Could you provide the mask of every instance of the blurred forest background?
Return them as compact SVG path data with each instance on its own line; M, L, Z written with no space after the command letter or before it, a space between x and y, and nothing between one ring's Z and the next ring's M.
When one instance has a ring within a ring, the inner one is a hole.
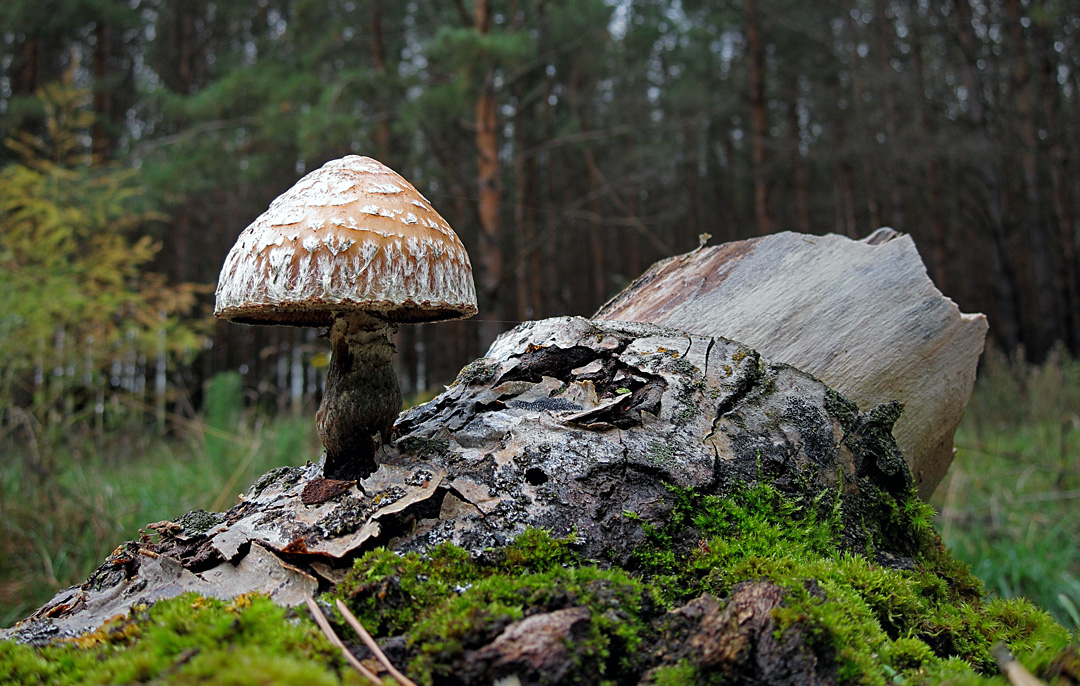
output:
M318 455L307 414L317 400L327 349L310 329L232 326L209 317L218 270L239 232L303 174L351 152L377 157L412 181L457 230L474 261L481 313L471 321L403 328L396 341L402 390L415 400L446 384L500 332L525 319L592 312L657 259L692 249L706 232L716 243L784 230L864 236L883 224L913 235L935 282L965 310L989 315L994 356L961 436L958 466L939 492L943 528L953 540L997 593L1031 593L1064 620L1080 626L1077 447L1080 443L1080 256L1080 8L1064 0L369 0L6 0L0 6L0 455L0 624L11 622L60 585L76 582L136 526L196 507L227 507L252 478L269 467Z

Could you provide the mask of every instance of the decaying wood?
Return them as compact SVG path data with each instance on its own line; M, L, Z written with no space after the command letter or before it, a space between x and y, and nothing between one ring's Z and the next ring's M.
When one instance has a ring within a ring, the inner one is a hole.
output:
M648 322L709 336L722 336L748 344L773 362L784 362L810 373L866 408L895 399L905 407L893 433L912 470L921 497L928 498L943 477L953 458L953 436L968 402L987 329L984 315L963 313L932 284L911 238L884 228L861 242L835 235L813 236L787 232L698 250L659 262L598 312L595 319Z
M702 493L724 493L737 483L768 482L788 494L838 493L845 503L844 546L863 553L876 523L861 514L860 499L908 492L911 476L889 432L899 407L891 403L859 415L852 404L816 379L787 365L769 363L744 344L651 325L566 318L526 323L497 339L486 356L467 366L446 393L399 416L392 442L381 447L377 472L356 482L326 482L320 463L274 469L256 482L240 503L225 513L194 512L156 527L157 537L123 545L85 584L64 591L4 636L32 642L47 641L91 629L131 606L192 590L221 598L261 589L283 604L301 604L316 588L329 589L358 556L379 545L398 551L422 551L447 540L475 553L507 543L530 527L541 527L561 536L575 534L575 546L583 557L632 568L634 551L647 543L644 526L664 526L677 498L671 487L693 488ZM526 641L519 632L506 634L483 655L496 677L503 664L532 664L538 673L555 674L536 641ZM572 612L538 620L552 636L574 632L578 622ZM904 551L873 549L882 564L895 564ZM698 543L690 532L673 545L691 550Z
M806 645L802 629L796 625L783 632L779 631L774 611L782 605L784 589L767 581L737 583L724 603L706 593L670 613L670 618L665 638L662 664L669 665L691 657L711 673L724 675L731 683L737 683L740 675L755 675L748 681L772 685L793 684L808 686L815 684L833 684L837 682L834 665L822 663Z
M469 666L477 681L489 682L493 679L502 679L514 676L525 683L561 683L574 666L574 648L587 638L592 612L586 607L577 606L533 615L509 625L490 643L470 655Z

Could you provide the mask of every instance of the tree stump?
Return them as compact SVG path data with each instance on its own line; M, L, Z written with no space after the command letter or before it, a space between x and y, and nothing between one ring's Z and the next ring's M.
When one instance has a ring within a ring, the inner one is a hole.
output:
M378 470L359 482L325 479L320 464L277 468L256 481L240 503L225 513L196 512L151 527L158 534L124 544L82 585L65 590L2 637L37 645L80 635L76 648L0 645L0 666L22 682L45 683L49 656L63 654L63 671L85 665L107 681L131 673L122 660L135 661L149 680L229 664L254 621L267 616L269 601L249 596L226 604L175 596L188 590L225 599L259 590L283 606L329 590L359 615L393 662L423 684L754 684L883 683L885 677L938 682L995 669L990 647L1002 639L1026 661L1034 648L1068 660L1069 632L1023 600L982 603L980 583L945 553L890 430L901 412L895 400L861 412L844 396L790 365L771 363L745 344L659 326L568 317L524 324L498 339L485 357L468 365L444 394L399 416L391 442L378 448ZM268 646L279 625L266 634L268 657L325 669L331 682L339 668L314 635L312 622L292 621L286 609L275 620L310 638ZM224 642L191 635L195 626L226 628ZM357 658L367 658L367 648L350 646ZM348 629L327 605L341 633Z

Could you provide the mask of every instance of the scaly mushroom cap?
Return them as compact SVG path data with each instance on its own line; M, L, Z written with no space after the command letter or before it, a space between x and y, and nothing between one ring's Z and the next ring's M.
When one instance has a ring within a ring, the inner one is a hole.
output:
M400 175L374 159L353 155L331 161L303 177L242 232L224 262L216 292L215 316L241 323L329 326L336 313L363 311L393 322L411 323L466 318L477 312L471 262L458 237L422 194Z

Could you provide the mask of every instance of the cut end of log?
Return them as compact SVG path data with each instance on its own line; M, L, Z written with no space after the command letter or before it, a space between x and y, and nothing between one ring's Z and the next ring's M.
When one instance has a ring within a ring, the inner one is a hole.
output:
M988 326L983 314L965 314L933 285L911 237L883 227L860 242L836 235L814 236L787 232L697 250L656 263L624 291L603 306L594 318L603 320L649 322L710 336L721 336L748 344L772 361L790 364L815 376L852 399L864 410L894 399L902 403L905 411L895 428L895 437L912 471L920 496L928 499L953 461L953 436L968 403Z

